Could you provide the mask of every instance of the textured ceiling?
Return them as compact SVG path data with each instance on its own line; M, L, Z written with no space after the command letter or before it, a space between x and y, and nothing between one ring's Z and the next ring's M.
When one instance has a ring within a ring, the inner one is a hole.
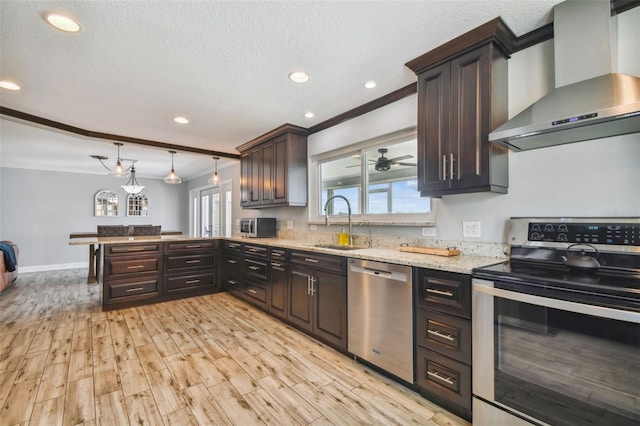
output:
M237 154L234 148L285 123L309 127L414 82L416 78L404 63L499 15L518 36L550 22L556 0L430 1L102 1L0 1L1 7L0 78L16 81L23 87L18 93L0 89L0 105L85 129ZM76 137L57 132L48 138L44 129L1 118L0 125L0 165L13 167L56 168L63 160L75 165L75 170L94 174L101 171L87 153L115 156L112 143ZM74 35L55 30L42 19L45 12L61 12L77 20L83 28ZM204 173L213 161L208 157L178 152L176 169L181 158L191 165L181 173L188 178ZM166 151L154 150L161 163L137 167L141 176L164 177L170 157ZM310 74L309 82L297 85L287 79L288 72L302 69ZM188 126L175 124L171 118L182 114L192 121ZM362 85L369 80L376 80L377 87L368 91ZM303 113L313 111L316 117L307 120ZM122 150L141 150L128 143Z

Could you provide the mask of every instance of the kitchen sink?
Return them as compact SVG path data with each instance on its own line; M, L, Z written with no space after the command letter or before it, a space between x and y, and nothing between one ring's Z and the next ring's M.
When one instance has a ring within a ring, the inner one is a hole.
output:
M348 251L349 250L355 250L368 248L367 246L345 245L336 244L328 243L317 243L319 244L314 244L313 247L340 250Z

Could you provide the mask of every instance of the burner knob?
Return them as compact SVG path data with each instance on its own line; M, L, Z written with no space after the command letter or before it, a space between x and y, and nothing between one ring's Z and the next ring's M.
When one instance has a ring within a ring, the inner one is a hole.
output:
M546 224L544 227L544 231L551 232L555 231L554 230L554 229L553 225L549 224Z
M532 231L540 231L541 229L540 225L539 224L535 224L533 225L532 226Z
M562 224L558 226L558 231L561 232L567 232L568 230L568 229L567 225L563 224Z
M568 240L567 235L564 233L559 233L557 239L558 237L558 241L563 241L563 242Z
M531 239L534 240L539 240L540 238L540 237L539 233L535 232L531 234Z

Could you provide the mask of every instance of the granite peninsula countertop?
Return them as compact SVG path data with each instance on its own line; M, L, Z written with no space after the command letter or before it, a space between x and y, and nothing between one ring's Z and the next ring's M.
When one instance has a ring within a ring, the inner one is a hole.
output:
M228 240L253 244L286 248L336 255L353 258L398 264L445 271L470 274L474 268L500 263L506 261L507 257L492 257L468 255L463 255L447 257L417 253L401 252L397 249L383 248L365 248L350 250L344 250L320 247L315 247L313 242L276 238L269 238L251 239L234 237L230 238L218 237L191 237L183 235L167 235L162 236L112 237L101 237L70 239L69 245L103 244L103 245L153 242L203 240Z

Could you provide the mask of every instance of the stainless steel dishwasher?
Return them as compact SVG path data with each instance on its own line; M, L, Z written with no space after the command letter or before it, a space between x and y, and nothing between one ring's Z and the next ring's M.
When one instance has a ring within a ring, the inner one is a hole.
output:
M413 314L412 291L412 267L357 259L349 259L348 280L348 351L353 354L381 368L410 383L414 383L413 364Z

